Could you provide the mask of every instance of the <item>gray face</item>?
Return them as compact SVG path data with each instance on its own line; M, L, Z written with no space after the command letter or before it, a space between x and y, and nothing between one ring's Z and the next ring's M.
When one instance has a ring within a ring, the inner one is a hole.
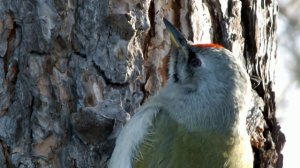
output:
M221 48L211 48L213 47L206 48L202 48L191 46L184 48L187 52L185 52L181 49L174 49L173 54L170 65L170 76L171 80L175 83L179 83L182 85L189 85L190 88L193 84L194 89L204 86L213 89L218 89L216 88L225 89L228 84L228 86L232 85L236 81L232 81L234 80L236 75L241 75L240 72L242 68L237 66L237 61L231 53L225 49Z
M218 93L225 90L229 91L237 86L238 87L247 81L247 74L245 70L241 67L242 63L233 56L232 53L222 47L222 46L214 44L205 44L193 45L188 42L181 32L178 31L171 23L164 19L166 27L170 34L172 45L172 50L170 63L169 70L169 75L170 83L174 84L178 84L182 87L194 91L198 90L198 92L202 90L213 90Z

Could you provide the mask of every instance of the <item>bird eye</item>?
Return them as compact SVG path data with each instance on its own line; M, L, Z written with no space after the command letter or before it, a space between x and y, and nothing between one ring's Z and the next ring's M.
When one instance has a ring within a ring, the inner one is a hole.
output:
M201 66L201 60L195 57L196 58L192 58L190 61L190 65L192 66L195 67Z

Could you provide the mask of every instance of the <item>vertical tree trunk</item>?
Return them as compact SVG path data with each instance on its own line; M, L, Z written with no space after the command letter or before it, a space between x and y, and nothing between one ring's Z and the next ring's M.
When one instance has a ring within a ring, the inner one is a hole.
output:
M282 167L282 157L280 153L285 139L275 118L275 100L272 88L274 81L274 68L276 53L276 42L277 2L268 0L264 1L236 0L223 1L197 0L147 0L143 1L129 0L69 0L65 1L59 0L52 1L40 0L1 0L0 5L0 151L0 166L5 167L104 167L113 149L115 137L130 114L146 100L149 95L153 95L165 83L170 45L168 35L162 22L162 17L168 18L192 41L198 43L220 43L230 50L238 57L243 59L252 78L254 91L253 106L249 113L248 126L255 155L255 167Z

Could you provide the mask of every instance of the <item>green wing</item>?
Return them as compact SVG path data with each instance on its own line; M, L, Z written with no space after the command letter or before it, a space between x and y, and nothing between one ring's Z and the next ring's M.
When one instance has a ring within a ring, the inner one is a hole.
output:
M244 152L243 145L236 146L236 144L241 144L239 138L229 137L224 134L217 133L193 132L189 131L172 119L165 113L159 112L154 120L153 127L140 146L133 164L135 168L220 168L224 167L237 168L250 168L252 164L252 160L247 161L243 156L242 158Z

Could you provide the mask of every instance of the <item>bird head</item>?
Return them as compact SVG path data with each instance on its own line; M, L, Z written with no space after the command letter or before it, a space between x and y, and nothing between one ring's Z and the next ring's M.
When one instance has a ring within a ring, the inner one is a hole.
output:
M177 30L168 20L164 19L165 25L170 35L171 40L172 44L172 52L169 65L169 83L180 85L181 87L185 87L192 91L201 90L211 91L219 92L230 91L236 87L236 85L241 85L241 87L247 83L248 83L248 76L244 67L241 61L237 58L229 51L222 46L217 44L192 44L184 37L182 33Z

